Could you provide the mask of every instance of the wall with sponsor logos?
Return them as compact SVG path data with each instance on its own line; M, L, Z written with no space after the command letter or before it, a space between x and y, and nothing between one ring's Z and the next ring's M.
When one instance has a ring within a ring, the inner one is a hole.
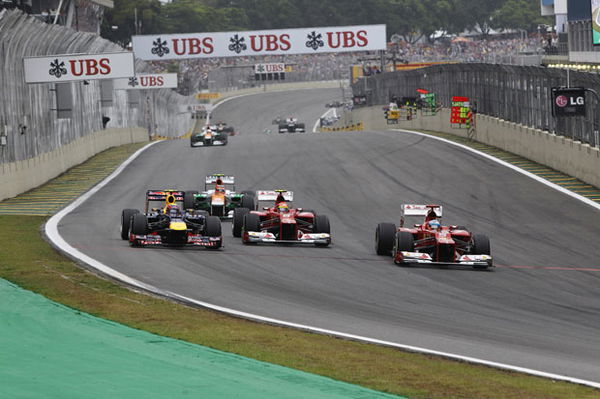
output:
M477 126L473 139L511 152L575 177L596 187L600 187L600 148L575 140L546 131L529 127L488 115L478 114L476 122ZM450 109L444 108L434 116L423 116L419 114L418 118L408 121L401 121L396 125L387 125L381 105L354 109L348 118L354 121L364 121L365 130L386 130L392 128L438 131L467 137L467 130L452 128L450 122Z
M94 34L74 31L61 26L46 24L17 10L1 10L0 15L0 62L2 69L0 76L0 136L5 136L6 145L0 147L0 164L17 162L34 158L67 145L83 137L103 131L103 117L111 118L106 128L123 128L140 127L147 129L150 133L165 136L178 136L184 134L192 125L188 114L182 114L181 109L191 101L167 89L144 90L134 94L127 90L111 90L108 97L102 93L102 80L96 80L62 83L60 87L72 95L72 106L69 118L59 118L57 99L57 85L53 83L26 84L24 76L24 57L45 56L56 54L86 54L124 52L121 47ZM136 70L142 72L150 69L143 61L137 61Z

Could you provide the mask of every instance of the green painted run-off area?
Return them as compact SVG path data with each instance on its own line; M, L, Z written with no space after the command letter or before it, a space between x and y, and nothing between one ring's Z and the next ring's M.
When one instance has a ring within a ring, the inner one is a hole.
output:
M58 398L62 399L103 398L200 398L204 399L217 398L330 398L335 399L398 398L386 394L330 379L172 339L155 335L91 316L48 300L0 279L0 398Z

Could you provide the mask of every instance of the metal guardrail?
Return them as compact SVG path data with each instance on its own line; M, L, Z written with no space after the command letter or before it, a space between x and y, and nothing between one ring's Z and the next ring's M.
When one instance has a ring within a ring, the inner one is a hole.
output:
M112 101L102 101L100 81L78 82L70 83L73 100L72 117L58 119L55 84L25 84L22 57L57 54L94 53L124 51L121 47L94 34L74 31L58 25L47 24L18 10L0 10L0 65L2 69L0 76L0 135L6 125L6 145L0 147L0 164L29 159L53 150L86 135L103 129L102 116L110 117L109 127L131 127L135 126L148 128L151 133L163 136L182 135L191 125L189 114L184 116L181 111L191 101L167 89L144 91L134 95L131 91L112 91ZM137 72L149 70L145 63L139 61L136 67Z
M587 113L586 117L553 118L551 107L551 87L567 86L567 77L571 87L583 87L600 91L600 75L596 74L541 67L506 65L478 64L447 64L407 71L401 71L381 74L362 79L352 86L354 96L365 94L369 105L388 104L392 96L416 96L419 88L434 92L442 106L449 108L452 96L465 96L476 102L477 112L532 127L550 131L595 146L599 146L600 106L594 96L587 95Z

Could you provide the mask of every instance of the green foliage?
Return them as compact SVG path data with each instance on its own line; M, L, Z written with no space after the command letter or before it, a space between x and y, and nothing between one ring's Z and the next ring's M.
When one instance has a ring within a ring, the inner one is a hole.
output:
M115 0L115 8L106 12L101 36L125 45L135 33L134 12L137 8L138 28L136 33L141 34L273 29L321 26L335 26L369 24L386 24L388 36L397 33L407 41L413 42L423 37L431 38L434 32L459 33L466 29L478 29L485 34L491 29L524 29L534 33L539 23L552 24L547 18L541 17L538 2L530 0L371 0L367 1L345 0L173 0L167 3L156 0Z
M536 30L538 25L544 24L547 25L553 25L552 21L550 17L542 17L539 11L539 7L537 3L526 0L507 0L505 4L494 12L492 20L494 27L509 29L522 29L531 32Z

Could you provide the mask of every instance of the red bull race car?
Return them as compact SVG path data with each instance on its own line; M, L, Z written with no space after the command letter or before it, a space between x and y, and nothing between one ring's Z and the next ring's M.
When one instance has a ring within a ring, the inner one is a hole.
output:
M121 216L121 239L129 241L131 246L156 246L160 245L177 246L199 246L216 249L221 247L223 241L220 218L209 215L206 211L196 210L187 210L183 209L184 192L173 190L148 190L146 196L146 204L144 214L136 209L123 209Z
M262 201L275 202L272 206L263 208L255 211L244 208L235 208L233 217L232 230L234 237L241 237L244 244L263 243L284 243L313 244L317 246L328 246L331 242L330 226L328 217L324 215L317 215L314 211L290 207L293 197L293 192L285 190L262 190L257 192L258 203Z
M394 223L379 223L376 229L375 240L375 247L378 255L391 255L395 263L401 265L427 264L440 265L465 265L481 269L488 269L493 267L493 260L491 255L489 238L483 234L474 234L462 226L445 226L441 225L442 207L438 205L425 205L403 204L399 228ZM419 220L410 220L415 218Z

